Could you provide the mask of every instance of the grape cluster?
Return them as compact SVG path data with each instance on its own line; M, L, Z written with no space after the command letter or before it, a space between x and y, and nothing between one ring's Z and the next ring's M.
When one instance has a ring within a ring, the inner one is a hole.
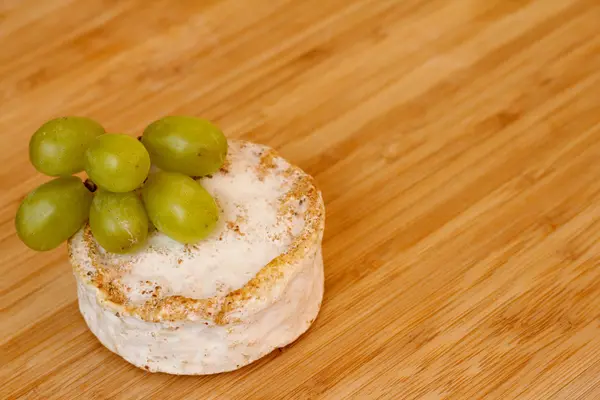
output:
M195 117L169 116L154 122L145 129L140 141L123 134L107 134L102 126L87 117L65 117L52 120L41 126L33 135L29 144L30 161L38 171L56 178L40 186L25 197L18 209L15 221L18 237L30 248L40 251L53 249L73 235L88 221L96 241L108 252L124 253L137 248L146 241L149 230L154 227L168 236L182 243L194 243L206 237L214 228L218 219L218 210L214 199L193 177L211 174L221 168L227 153L227 140L221 131L209 122ZM78 177L71 175L84 171L89 179L84 182ZM157 167L157 171L150 173L151 163Z

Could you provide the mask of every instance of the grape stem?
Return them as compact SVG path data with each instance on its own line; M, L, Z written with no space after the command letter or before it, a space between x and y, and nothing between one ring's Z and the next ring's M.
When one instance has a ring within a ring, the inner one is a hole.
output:
M84 181L84 185L89 191L93 193L97 190L97 185L89 178Z

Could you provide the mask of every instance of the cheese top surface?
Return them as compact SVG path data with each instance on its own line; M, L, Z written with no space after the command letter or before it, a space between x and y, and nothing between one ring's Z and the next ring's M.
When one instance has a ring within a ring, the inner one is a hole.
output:
M205 239L195 244L184 245L157 231L151 232L146 245L135 252L124 255L106 252L97 244L87 225L69 241L70 256L76 271L102 290L106 291L110 300L118 304L141 305L157 299L179 296L189 299L201 299L224 296L228 293L242 288L268 264L286 253L305 236L313 218L310 210L323 204L309 176L280 157L271 148L247 142L230 140L227 159L222 169L214 175L197 179L215 199L220 210L220 216L215 230Z

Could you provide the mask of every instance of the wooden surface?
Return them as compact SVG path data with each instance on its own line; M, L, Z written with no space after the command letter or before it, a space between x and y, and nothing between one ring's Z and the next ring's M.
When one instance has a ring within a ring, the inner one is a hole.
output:
M0 303L0 398L245 399L600 399L600 3L596 0L268 0L184 1L162 0L4 0L0 2ZM165 114L193 114L216 120L230 136L269 144L317 178L327 203L328 217L325 241L326 292L321 315L308 333L291 346L237 372L207 377L178 377L139 371L102 347L88 331L77 309L75 286L63 247L43 255L26 249L14 235L13 218L19 199L45 179L27 163L28 136L46 119L65 114L88 115L101 121L109 131L138 134L147 123Z

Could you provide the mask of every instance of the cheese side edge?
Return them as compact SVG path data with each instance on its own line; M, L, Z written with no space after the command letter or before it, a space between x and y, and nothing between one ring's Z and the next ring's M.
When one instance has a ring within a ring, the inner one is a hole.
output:
M76 274L80 310L89 328L104 346L137 367L153 372L188 375L205 375L235 370L251 363L279 348L290 344L307 330L316 318L322 302L324 286L324 275L321 248L321 236L312 250L295 267L297 274L281 289L279 297L273 299L271 304L256 313L244 313L236 322L223 325L210 324L205 321L161 322L147 322L133 316L123 316L104 306L104 302L97 294L98 288L84 281Z

